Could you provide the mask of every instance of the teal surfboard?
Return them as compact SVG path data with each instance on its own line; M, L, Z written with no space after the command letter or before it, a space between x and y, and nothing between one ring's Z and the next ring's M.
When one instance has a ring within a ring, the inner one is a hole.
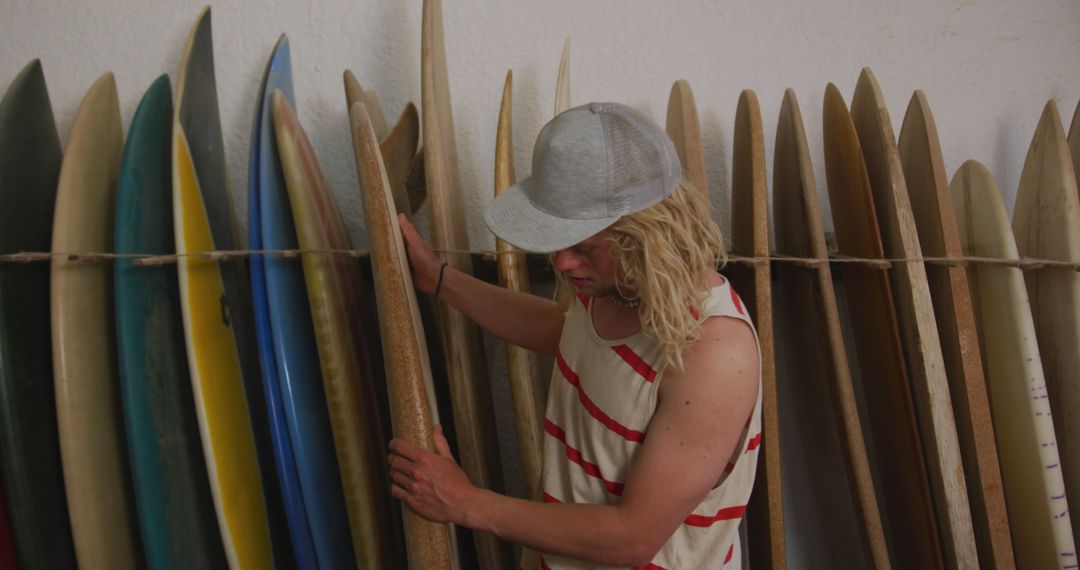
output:
M0 463L8 515L20 569L53 569L74 568L75 560L61 467L53 383L50 323L49 262L37 262L24 264L0 263ZM53 213L61 159L61 150L41 64L35 59L17 75L0 103L0 254L50 250Z
M261 363L268 403L277 400L268 410L275 433L275 450L295 552L301 568L344 568L356 565L328 411L301 259L286 259L268 255L251 258L252 289ZM297 250L297 235L276 144L271 93L280 89L293 104L290 46L285 36L280 37L266 69L252 131L251 155L249 165L249 242L252 249ZM276 440L278 425L287 426L284 442Z
M149 569L154 570L225 567L226 560L217 525L194 408L184 344L176 266L172 264L137 267L130 258L116 260L114 279L118 360L124 416L141 535ZM132 120L124 150L117 193L115 252L161 255L175 253L172 216L170 138L173 109L169 78L163 74L149 86Z

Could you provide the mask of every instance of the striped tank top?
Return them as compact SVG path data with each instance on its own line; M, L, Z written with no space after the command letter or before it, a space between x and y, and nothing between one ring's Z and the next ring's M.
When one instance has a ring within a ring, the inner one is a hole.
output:
M579 294L567 312L551 379L546 415L542 481L543 501L617 505L637 453L646 436L658 402L658 391L664 373L658 344L642 333L616 340L602 339L593 328L590 298ZM753 486L761 435L761 383L759 374L757 400L733 454L719 482L681 524L646 568L654 570L741 568L738 528ZM741 300L726 280L712 289L695 317L700 321L713 316L736 318L754 327ZM607 567L525 549L522 558L522 569L598 569Z

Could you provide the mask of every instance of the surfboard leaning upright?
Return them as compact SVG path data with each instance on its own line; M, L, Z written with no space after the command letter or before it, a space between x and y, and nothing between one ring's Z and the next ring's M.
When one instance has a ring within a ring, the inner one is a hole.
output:
M350 108L350 121L374 271L376 276L375 290L380 310L380 321L390 395L393 424L396 436L433 452L435 442L432 424L439 420L419 309L388 180L365 106L357 101ZM410 568L456 569L450 526L431 522L406 509L405 516Z
M978 561L963 466L948 382L920 245L894 134L882 93L871 71L866 67L861 74L852 100L851 114L862 148L881 232L880 236L887 255L895 259L914 259L919 261L894 262L889 272L897 316L923 441L946 563L953 567L974 567Z
M1067 494L1072 504L1080 504L1080 270L1049 266L1025 271L1024 276L1046 382ZM1027 154L1021 175L1012 220L1018 253L1023 257L1080 263L1080 202L1074 168L1056 104L1051 99L1045 106ZM1075 542L1080 542L1078 525L1073 528Z
M20 568L28 570L75 567L75 558L63 480L56 421L49 318L49 263L0 263L0 460L7 511ZM50 250L55 198L62 154L40 60L32 60L16 76L0 102L0 254Z
M421 81L424 152L430 216L432 245L453 268L468 275L473 275L460 181L443 33L442 0L423 0ZM499 491L502 486L499 452L495 435L491 392L479 330L465 315L444 303L438 303L439 328L443 338L461 463L472 482L480 487ZM491 534L478 531L475 536L481 568L485 570L503 569L511 566L508 547Z
M788 549L792 567L859 567L890 568L890 563L840 322L813 169L798 102L792 88L785 92L777 124L773 177L773 212L776 254L816 259L816 267L800 267L783 261L777 264L773 291L776 344L778 403L783 430L778 434L785 443L781 458L786 476L776 481L785 485L782 528L794 537ZM830 525L820 525L820 512L829 512ZM747 516L754 516L751 509L767 506L763 500L749 506ZM768 493L770 503L779 490ZM765 475L771 459L766 454Z
M1001 569L1014 567L1014 562L1005 502L977 330L969 290L969 272L965 265L936 265L927 263L926 269L955 415L979 557L984 564ZM923 91L915 91L908 106L899 138L898 148L923 256L960 258L963 254L935 123Z
M1022 273L1018 268L980 263L973 266L970 284L977 320L1009 516L1011 535L1017 568L1073 568L1076 564L1076 552L1050 405L1032 316ZM966 255L1016 261L1019 257L1008 218L992 174L979 162L967 161L955 174L950 185L962 246Z

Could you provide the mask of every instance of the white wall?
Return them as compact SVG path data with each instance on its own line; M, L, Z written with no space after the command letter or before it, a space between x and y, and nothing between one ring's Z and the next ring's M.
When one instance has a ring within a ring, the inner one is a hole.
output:
M447 50L461 164L473 249L490 249L493 244L480 216L491 195L495 125L505 71L515 70L514 135L519 176L529 172L532 140L552 112L555 75L564 38L572 38L572 101L615 100L638 106L662 122L671 84L682 77L692 82L701 116L711 186L723 226L727 226L732 131L736 102L742 88L755 89L762 108L770 173L775 122L784 88L794 86L799 96L825 208L820 107L826 82L835 82L849 101L860 68L871 66L883 88L897 133L913 89L924 89L934 112L950 174L968 157L984 161L996 175L1011 208L1025 151L1045 101L1055 97L1067 123L1080 94L1080 2L1066 0L855 2L832 0L797 2L750 0L716 1L566 0L535 2L444 0ZM286 32L291 39L299 114L321 159L358 246L365 246L341 77L343 69L352 68L367 88L378 90L387 116L395 117L407 100L420 101L420 0L329 0L298 2L244 0L218 4L213 13L218 87L229 167L240 223L244 225L246 170L251 121L261 72L279 33ZM143 91L160 72L175 77L189 29L201 6L199 2L0 0L0 85L5 86L31 57L41 57L63 140L83 93L101 72L116 73L126 129ZM501 356L501 347L488 345L493 357ZM517 463L504 455L508 470Z
M519 176L530 171L531 143L552 109L555 74L564 37L572 40L572 101L615 100L638 106L662 122L672 81L687 78L694 88L703 126L710 183L722 225L727 226L732 132L736 101L742 88L756 89L761 105L770 162L776 118L784 88L793 86L799 95L825 206L820 109L825 83L834 81L849 100L861 66L871 66L884 90L897 132L913 88L923 88L935 113L949 174L966 158L983 160L997 177L1011 208L1025 152L1044 102L1055 97L1067 123L1080 93L1080 3L1066 0L855 2L820 0L814 2L581 0L530 2L444 0L446 40L464 188L473 249L490 249L493 242L480 217L492 193L494 131L505 70L515 70L514 135ZM393 120L406 101L419 101L420 0L268 2L244 1L219 4L214 10L214 35L219 94L230 176L242 225L249 132L260 75L278 34L285 31L291 39L300 116L318 153L359 247L365 244L341 76L347 66L380 95L387 115ZM188 31L202 4L195 2L2 0L0 23L0 86L4 86L30 58L41 57L63 141L85 89L104 70L116 73L126 129L144 89L160 72L175 77Z

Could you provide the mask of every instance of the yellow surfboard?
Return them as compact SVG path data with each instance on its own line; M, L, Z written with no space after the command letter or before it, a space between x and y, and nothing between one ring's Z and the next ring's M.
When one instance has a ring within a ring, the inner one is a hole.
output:
M269 529L248 409L243 386L241 366L225 298L224 285L217 262L189 254L215 250L210 227L186 136L179 124L173 124L173 206L177 253L181 255L178 265L183 323L197 413L218 521L230 568L260 570L272 567Z

